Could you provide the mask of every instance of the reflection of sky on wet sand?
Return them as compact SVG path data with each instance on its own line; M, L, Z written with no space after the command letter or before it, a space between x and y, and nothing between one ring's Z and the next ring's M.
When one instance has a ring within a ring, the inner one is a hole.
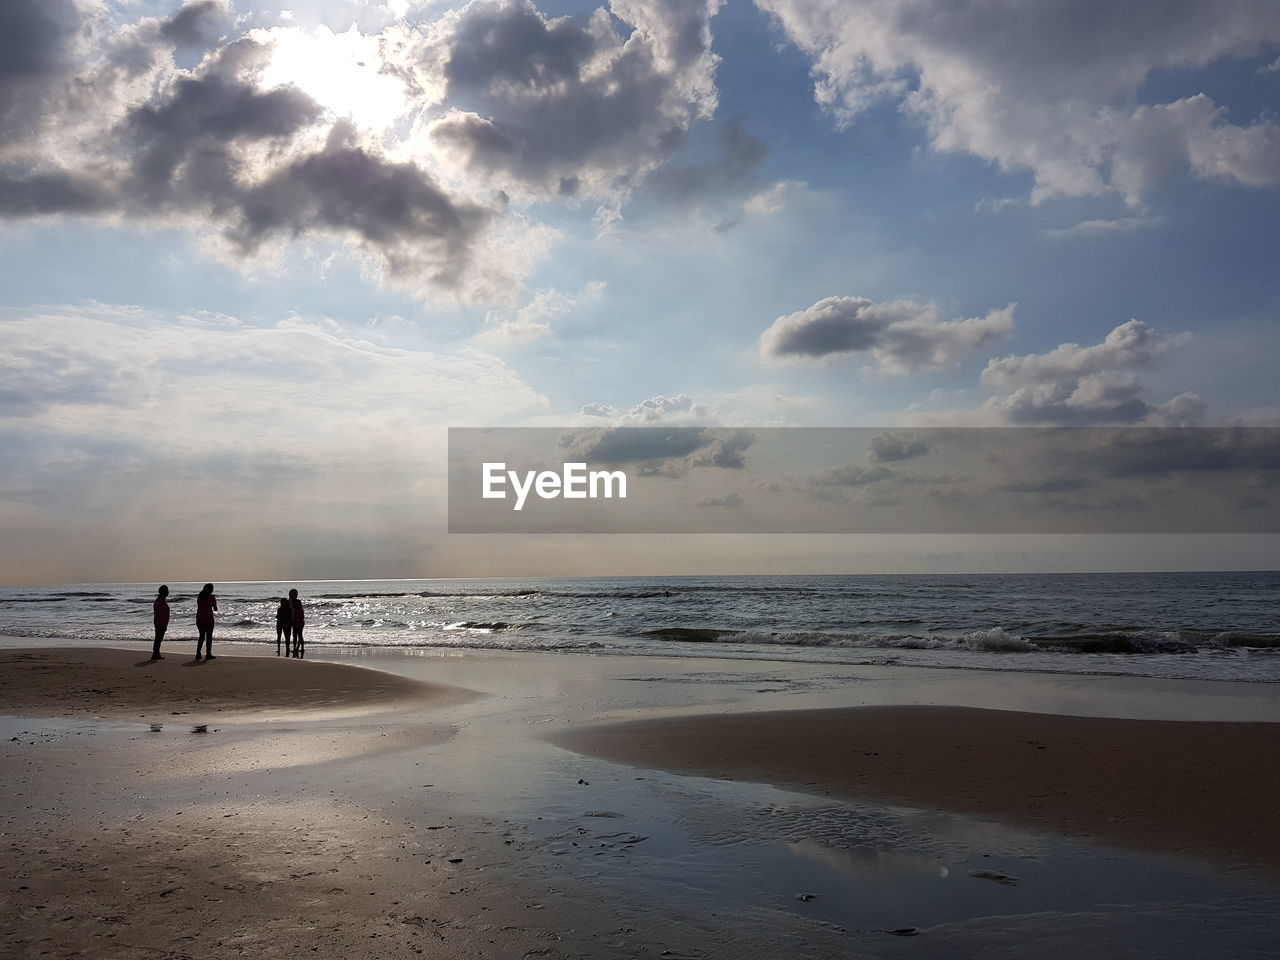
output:
M532 739L570 723L716 710L757 710L878 703L936 703L1107 716L1277 719L1280 714L1266 685L997 674L979 672L647 659L640 671L634 660L604 657L471 655L359 659L418 677L477 688L489 696L447 712L460 734L446 743L405 755L432 768L433 799L522 823L538 837L528 855L613 890L621 921L643 924L646 913L693 909L716 916L715 922L755 933L800 956L830 952L871 956L1022 956L1033 939L1037 958L1078 957L1083 942L1077 928L1108 941L1098 957L1227 955L1216 938L1231 917L1234 944L1262 943L1280 915L1280 886L1249 882L1184 861L1099 850L989 820L909 808L837 802L765 786L669 775L571 754ZM971 875L990 870L1019 879L1011 886ZM920 927L920 936L899 939L882 930ZM1185 919L1190 904L1206 922L1198 926ZM1260 895L1244 912L1241 897Z
M604 657L450 654L368 656L326 651L326 658L377 666L426 680L471 687L485 696L443 709L295 722L239 724L197 739L176 725L153 735L145 723L50 725L48 733L75 748L95 738L123 741L141 765L160 770L166 751L179 750L195 764L185 777L160 774L138 788L166 806L200 798L221 777L238 791L288 804L307 797L344 796L422 829L468 815L500 822L521 841L520 868L592 884L621 928L644 930L652 917L679 917L774 944L778 955L895 957L1078 958L1085 943L1096 958L1242 956L1261 951L1280 922L1280 884L1246 879L1180 859L1133 856L1005 826L997 821L910 808L835 801L760 785L680 776L618 765L564 751L537 738L568 723L665 713L914 702L1144 716L1189 716L1266 714L1268 697L1241 684L1005 675L919 670L647 659L641 676L634 661ZM1017 877L1016 886L974 877L977 870ZM916 937L891 936L896 928L918 928ZM451 738L429 734L452 726Z

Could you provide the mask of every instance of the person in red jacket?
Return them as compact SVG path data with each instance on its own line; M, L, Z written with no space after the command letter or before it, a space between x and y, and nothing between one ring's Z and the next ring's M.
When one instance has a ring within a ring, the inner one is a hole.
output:
M305 622L305 617L302 603L298 596L297 588L289 590L289 599L291 604L292 614L291 624L293 641L293 656L300 658L304 656L303 630Z
M210 661L216 658L212 653L212 637L215 620L214 613L217 609L217 600L213 593L213 584L206 583L197 598L196 622L199 633L195 661L201 661L201 650L203 645L205 652L204 659Z
M158 594L153 604L155 635L151 660L160 660L164 659L160 652L162 642L170 620L170 608L166 598L169 593L168 585L161 585L158 589Z

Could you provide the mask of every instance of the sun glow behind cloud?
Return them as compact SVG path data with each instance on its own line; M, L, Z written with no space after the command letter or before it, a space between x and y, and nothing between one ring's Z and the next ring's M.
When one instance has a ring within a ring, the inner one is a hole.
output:
M265 32L264 38L274 44L272 57L261 78L264 87L295 86L337 116L349 118L359 126L378 132L386 130L410 109L404 86L397 78L381 72L382 61L378 35L362 35L354 23L345 33L335 33L324 25L311 30L292 27L276 28Z

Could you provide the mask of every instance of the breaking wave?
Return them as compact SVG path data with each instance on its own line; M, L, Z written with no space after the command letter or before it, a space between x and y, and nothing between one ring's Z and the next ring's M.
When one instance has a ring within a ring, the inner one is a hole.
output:
M969 631L955 636L807 631L779 631L685 627L665 627L641 632L643 636L665 642L680 643L732 644L832 648L951 650L996 653L1048 652L1102 654L1175 654L1233 647L1264 649L1280 647L1280 635L1195 631L1144 631L1057 635L1025 636L997 627Z

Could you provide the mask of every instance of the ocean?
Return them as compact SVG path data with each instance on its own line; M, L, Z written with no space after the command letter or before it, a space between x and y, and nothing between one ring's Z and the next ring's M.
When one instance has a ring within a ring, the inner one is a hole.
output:
M274 644L275 608L290 588L298 588L307 612L306 636L309 651L332 645L413 649L468 648L634 656L719 657L767 661L913 666L1236 681L1280 682L1280 572L1184 573L455 579L219 583L218 642ZM157 584L67 584L0 588L0 635L9 641L87 644L151 640L151 608ZM195 640L194 598L201 584L170 583L173 617L165 648Z

